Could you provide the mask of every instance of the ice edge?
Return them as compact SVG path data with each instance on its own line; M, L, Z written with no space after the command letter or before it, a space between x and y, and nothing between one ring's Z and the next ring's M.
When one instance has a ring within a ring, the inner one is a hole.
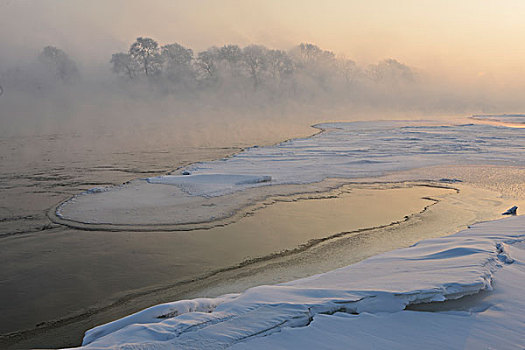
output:
M413 304L455 299L492 289L493 275L498 268L515 262L508 252L508 246L525 240L525 220L520 216L492 222L480 223L449 237L423 241L411 247L383 254L337 270L280 285L254 287L239 295L228 295L212 299L198 299L158 305L122 319L95 328L87 332L82 344L89 348L113 348L131 344L138 349L172 347L181 349L198 347L205 348L224 348L251 338L278 332L286 327L303 327L308 325L316 315L340 312L352 314L398 312Z

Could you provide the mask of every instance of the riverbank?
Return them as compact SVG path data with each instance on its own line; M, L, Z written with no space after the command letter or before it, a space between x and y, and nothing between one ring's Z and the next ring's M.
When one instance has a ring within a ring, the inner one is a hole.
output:
M513 349L523 346L523 309L525 301L521 292L523 288L525 249L525 233L523 215L475 224L451 236L425 240L408 248L391 251L343 268L282 284L257 286L242 293L229 294L216 298L203 298L162 304L88 331L82 344L89 348L109 348L116 349L130 345L139 349L192 349L196 348L217 349L229 347L240 349L286 349L294 347L322 349L343 348L350 343L357 348L411 349L426 348L476 349L482 347Z
M448 126L395 123L397 135L392 138L388 122L343 125L338 134L294 140L264 148L251 148L220 161L193 163L186 167L193 172L210 172L208 164L234 176L248 165L257 177L269 170L264 165L272 161L272 184L241 182L241 186L255 186L237 191L230 183L213 182L213 195L192 196L190 192L208 190L203 187L188 187L189 182L151 184L144 180L134 180L124 186L110 186L108 191L88 190L80 207L72 199L69 213L78 217L54 224L45 224L45 230L10 232L2 236L3 251L1 283L5 301L0 307L6 316L0 341L3 348L78 346L85 330L124 316L149 306L173 300L238 292L257 285L284 282L349 265L383 252L408 246L422 239L452 234L475 222L499 218L501 212L513 205L523 206L525 173L520 164L520 134L492 127ZM49 193L64 200L80 192L78 188L95 183L76 181L69 168L52 167L50 172L61 176L44 176L41 171L22 181L42 181L51 185L37 187L31 198ZM140 166L126 169L105 165L93 166L87 174L103 184L105 172L129 171L128 179L159 174L152 167L160 158L165 168L173 155L160 152L125 156L146 161ZM479 143L483 147L478 160L506 164L476 165L471 157ZM6 179L15 184L7 193L18 192L20 176L16 173ZM46 218L18 215L22 222L44 222ZM99 201L99 195L109 195L110 202ZM482 129L500 136L475 133ZM371 172L377 177L356 177ZM83 212L86 204L95 211ZM441 164L454 158L455 164ZM285 163L292 167L280 172ZM202 153L215 160L208 150ZM227 162L234 162L233 170L228 167ZM441 165L416 167L436 163Z
M279 283L331 270L354 263L379 253L410 245L421 239L451 234L474 222L495 218L510 202L494 191L484 190L460 183L452 184L420 182L347 185L327 193L309 197L294 196L269 202L236 222L223 227L197 231L161 232L118 232L76 231L65 228L47 234L45 249L50 245L57 247L46 262L22 267L35 273L34 303L24 310L15 304L4 313L16 326L16 321L40 323L36 328L2 337L3 345L14 348L35 347L59 347L79 345L85 330L161 302L235 292L257 285ZM38 251L43 248L38 240L29 238L8 242L6 261L28 250ZM11 271L13 279L28 276L15 266ZM36 288L42 275L46 278L47 284Z

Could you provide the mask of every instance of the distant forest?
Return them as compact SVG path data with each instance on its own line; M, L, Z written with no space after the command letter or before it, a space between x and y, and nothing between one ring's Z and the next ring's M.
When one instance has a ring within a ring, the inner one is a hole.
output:
M298 83L309 83L321 88L340 87L349 87L361 80L366 79L375 82L389 84L399 84L411 82L415 79L414 74L409 67L393 59L388 59L373 65L363 68L358 67L354 61L344 58L337 58L333 52L324 50L313 44L302 43L288 51L273 49L260 45L252 45L241 48L237 45L227 45L220 47L212 47L196 54L190 49L176 43L161 46L153 39L139 37L130 47L128 51L113 54L110 62L114 73L123 78L131 80L146 78L155 81L192 88L220 88L224 85L236 85L255 90L263 88L285 91L296 88Z
M389 92L394 93L403 87L411 85L417 81L417 76L411 68L393 59L387 59L375 64L360 67L353 61L344 57L338 57L332 52L309 43L302 43L287 51L271 49L261 45L251 45L244 47L234 45L214 46L198 53L177 43L161 45L152 38L139 37L130 46L128 51L115 53L108 59L107 71L113 73L121 88L132 87L146 87L156 93L181 96L196 95L203 92L223 96L230 95L247 96L253 94L266 94L275 99L302 97L308 99L319 95L334 94L338 96L369 95L380 88L382 93ZM58 85L72 85L83 81L82 71L72 57L58 47L46 46L37 56L34 64L29 67L18 67L0 71L0 91L7 91L11 87L32 86L38 89L48 89Z

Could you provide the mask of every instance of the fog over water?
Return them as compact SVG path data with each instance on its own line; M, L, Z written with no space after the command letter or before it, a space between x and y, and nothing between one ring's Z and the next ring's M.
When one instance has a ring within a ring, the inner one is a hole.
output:
M410 1L394 6L384 1L376 1L374 6L335 1L324 7L314 3L249 2L245 3L202 1L191 4L168 1L155 1L145 4L139 1L2 1L0 5L0 39L4 45L0 55L0 108L1 136L10 136L72 131L98 134L117 131L124 138L150 132L160 141L164 138L178 139L185 144L201 144L203 139L223 144L231 139L232 132L239 137L257 135L263 123L267 131L272 125L308 125L318 121L402 118L419 118L423 116L518 112L523 108L522 95L524 85L520 80L523 43L515 38L525 30L514 14L523 6L519 2L505 1L496 8L488 4L478 5L473 13L468 1L461 5L432 1L422 3ZM137 37L151 38L157 42L159 55L171 44L172 55L163 56L159 75L134 72L133 79L110 62L114 53L126 54ZM73 63L75 70L57 73L57 62L45 62L41 56L45 46L57 48ZM203 65L204 58L214 54L214 76ZM218 51L227 47L239 49L239 55L226 57ZM506 44L504 60L494 61L503 40ZM468 26L457 19L460 13L469 14ZM180 48L193 50L188 61L181 54ZM200 129L214 127L213 137ZM112 143L120 139L112 133ZM312 43L301 48L300 43Z
M268 146L290 138L307 137L320 131L309 126L325 122L389 120L438 120L436 124L449 124L473 114L519 114L525 110L525 64L525 1L513 0L494 2L438 0L307 1L117 0L0 0L0 251L0 315L0 348L78 346L85 330L158 302L222 292L223 275L180 289L178 283L221 267L229 268L244 260L283 249L278 228L275 243L260 253L258 241L244 237L244 229L221 228L238 244L237 234L248 244L234 252L227 243L205 239L215 231L196 236L188 232L90 232L52 223L48 214L56 205L94 187L116 186L136 179L159 176L200 161L211 161L235 154L250 146ZM495 217L506 207L517 203L512 195L523 195L523 168L467 168L440 169L439 177L459 178L508 195L502 198L465 188L459 201L452 196L425 213L432 219L425 223L427 236L451 233L470 222ZM290 259L288 274L267 270L265 283L273 283L329 270L396 247L387 231L347 239L346 246L335 243L305 255L301 272L294 271L295 259ZM384 222L385 211L377 211L382 221L366 225L382 225L417 213L432 200L427 198L394 208L402 211ZM407 221L397 242L400 246L412 244L421 238L420 225L404 232L413 221ZM302 213L311 202L304 201L297 208L297 222L281 219L299 233L289 247L301 244ZM252 274L249 266L243 272L249 280L234 287L241 289L260 283L261 274ZM514 128L504 139L521 148L521 134ZM479 117L477 122L508 123L509 118ZM364 188L363 197L385 190L397 192L397 188ZM430 187L414 188L417 198L429 195ZM472 135L479 136L491 128L474 125ZM267 228L262 215L255 235ZM239 272L232 268L228 276L236 280ZM414 179L428 179L431 175L417 173ZM149 293L160 286L162 290L153 298ZM307 215L321 222L325 216ZM466 142L463 134L453 141ZM374 151L374 135L368 145ZM436 177L436 168L426 170ZM394 176L384 181L400 181Z

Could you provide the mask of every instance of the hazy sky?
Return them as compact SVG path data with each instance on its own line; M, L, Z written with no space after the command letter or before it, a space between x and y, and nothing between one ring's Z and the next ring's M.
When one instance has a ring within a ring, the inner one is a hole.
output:
M285 49L302 42L312 42L362 63L373 62L383 58L392 57L413 66L438 74L444 72L466 79L504 80L510 82L520 79L525 70L525 0L369 0L365 1L333 0L314 1L310 0L225 0L221 1L197 0L0 0L0 58L12 60L36 51L45 45L50 44L63 48L78 60L82 57L88 62L107 62L112 52L126 49L136 36L150 36L162 43L178 42L197 50L228 43L248 44L255 43Z

